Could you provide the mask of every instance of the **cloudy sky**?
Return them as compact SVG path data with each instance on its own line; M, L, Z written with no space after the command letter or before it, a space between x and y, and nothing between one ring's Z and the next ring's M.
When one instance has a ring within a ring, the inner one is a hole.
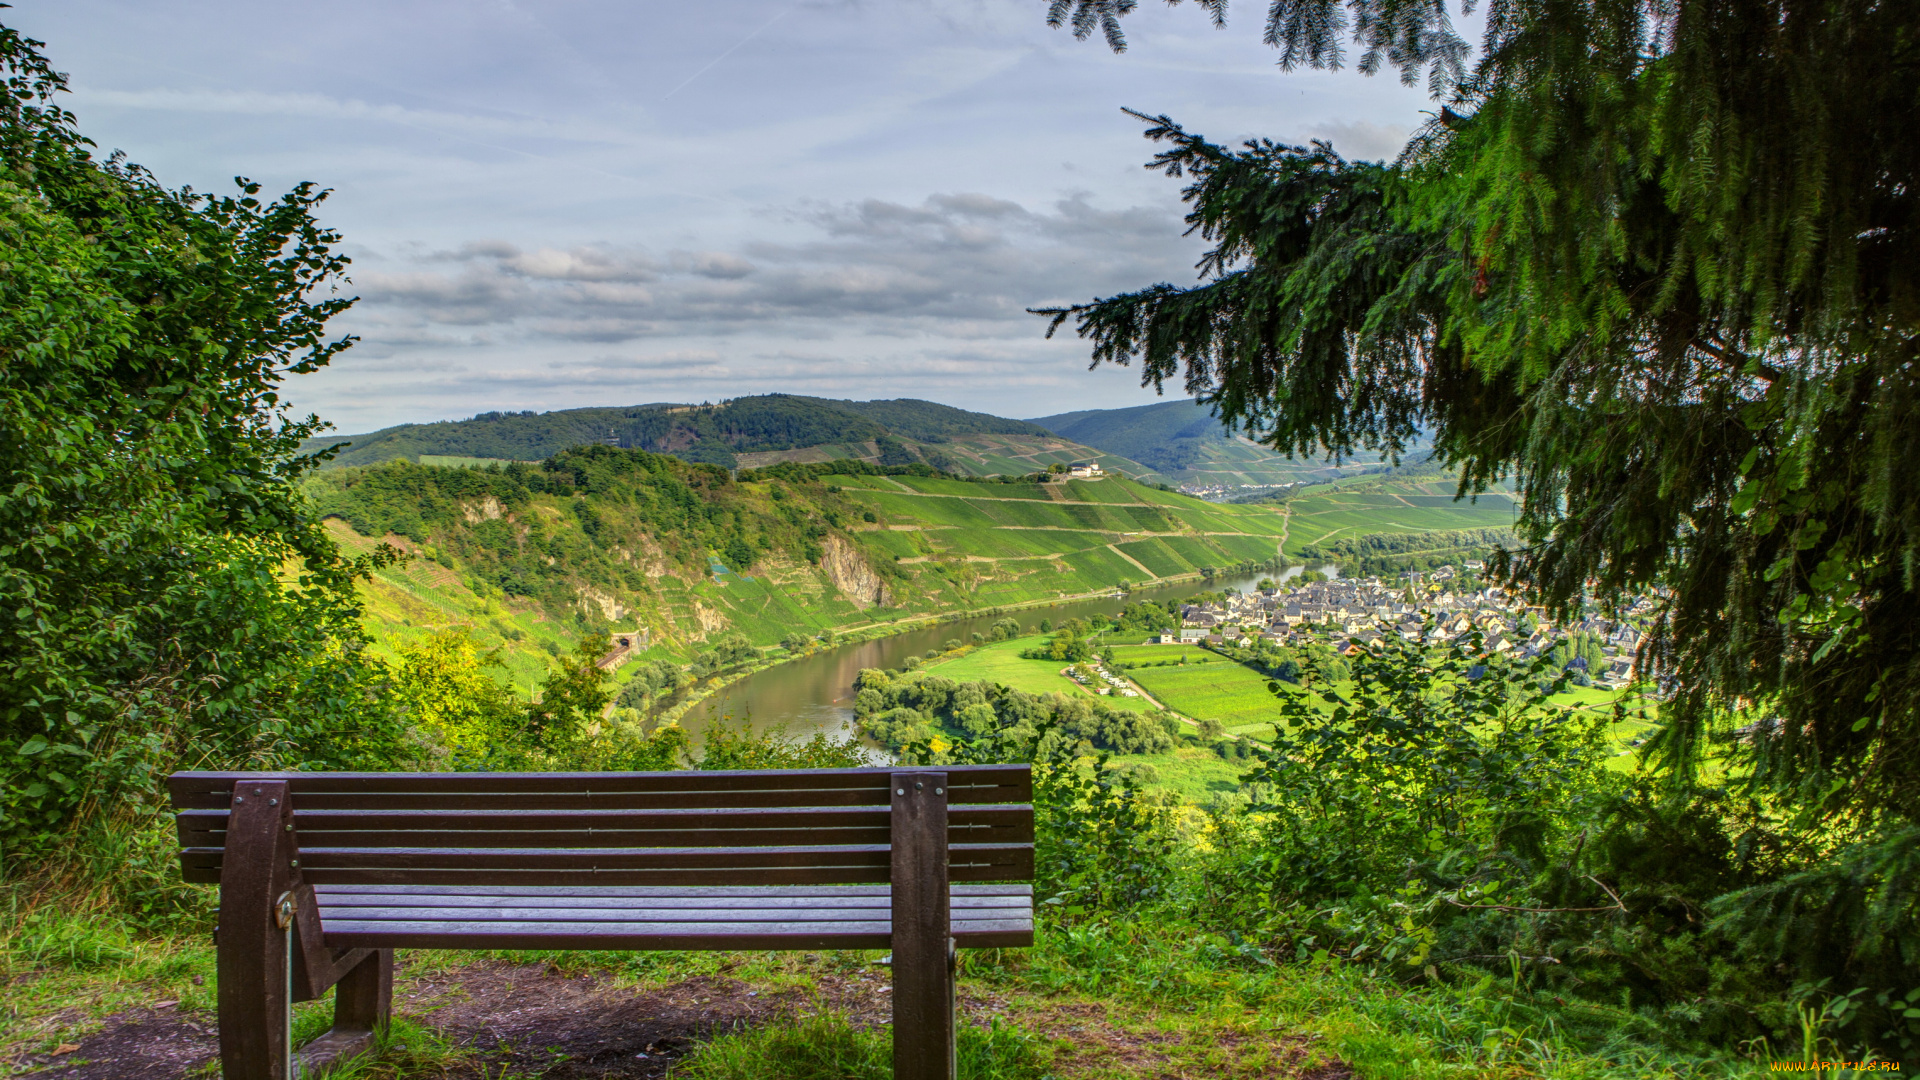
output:
M223 191L241 174L280 190L307 179L334 189L322 216L347 235L359 305L336 325L364 339L327 371L293 380L288 397L349 432L486 411L704 400L773 391L855 398L916 396L1017 417L1153 402L1130 369L1087 370L1084 343L1042 339L1043 322L1022 309L1191 278L1199 244L1183 235L1177 182L1140 168L1152 150L1121 106L1168 115L1215 140L1328 138L1349 157L1390 157L1432 104L1420 89L1350 71L1281 73L1258 37L1265 6L1242 2L1219 31L1194 6L1141 5L1124 55L1044 26L1045 0L717 0L696 4L635 0L17 0L0 20L44 41L57 67L70 73L82 130L176 184Z

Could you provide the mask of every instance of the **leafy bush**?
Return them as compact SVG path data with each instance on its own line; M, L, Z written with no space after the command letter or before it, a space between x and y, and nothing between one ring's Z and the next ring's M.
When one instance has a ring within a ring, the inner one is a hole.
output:
M226 197L171 190L117 157L99 161L55 99L65 81L18 31L0 28L0 245L0 571L0 813L0 845L14 874L78 827L100 827L100 807L123 828L157 804L157 776L183 761L205 766L378 767L410 761L416 751L377 688L382 674L359 627L354 581L378 560L344 561L303 502L298 482L319 460L297 457L298 444L322 425L289 414L276 392L281 375L321 369L351 340L326 338L325 323L351 303L330 290L347 268L335 235L312 216L325 194L304 183L276 200L248 181Z
M942 739L992 739L1024 758L1040 753L1103 750L1125 753L1154 753L1172 749L1178 724L1165 716L1115 708L1098 699L1077 695L1032 695L988 682L962 684L936 676L894 677L883 671L868 668L859 674L854 704L855 719L862 732L894 750Z

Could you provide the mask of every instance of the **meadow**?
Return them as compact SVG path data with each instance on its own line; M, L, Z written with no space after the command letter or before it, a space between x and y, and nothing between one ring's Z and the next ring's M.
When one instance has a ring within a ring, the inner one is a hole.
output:
M1278 702L1267 688L1268 678L1238 663L1220 663L1138 668L1127 673L1165 706L1196 720L1217 720L1235 733L1262 739L1270 737L1272 722L1278 718Z
M1190 663L1232 663L1228 659L1199 646L1191 644L1156 644L1115 647L1115 661L1123 667L1139 664L1160 664L1172 661Z
M1094 696L1084 687L1059 673L1067 665L1061 661L1025 659L1019 656L1020 651L1032 648L1047 641L1046 636L1031 636L994 643L970 650L962 655L928 664L923 671L959 682L989 681L1032 694L1060 693ZM1146 712L1153 707L1143 698L1110 695L1100 698L1108 706Z

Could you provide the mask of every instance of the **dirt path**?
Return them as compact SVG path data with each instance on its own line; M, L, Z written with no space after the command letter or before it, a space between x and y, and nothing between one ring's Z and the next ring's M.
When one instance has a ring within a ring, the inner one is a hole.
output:
M568 975L546 964L483 963L396 979L395 1013L429 1025L466 1053L449 1075L470 1078L509 1072L557 1079L664 1077L674 1061L714 1033L830 1008L847 1013L859 1026L875 1026L889 1020L889 976L883 971L821 976L811 994L792 991L761 992L749 983L721 976L701 976L649 991L621 986L603 975ZM217 1026L213 1015L150 1007L109 1017L99 1029L53 1055L39 1054L15 1063L48 1080L186 1080L218 1060Z
M450 1056L404 1045L404 1035L383 1055L380 1074L478 1080L506 1075L544 1080L658 1080L705 1040L747 1027L833 1011L858 1028L873 1030L891 1023L890 974L886 967L822 963L811 970L807 988L752 983L727 975L731 968L649 989L624 984L604 971L564 971L547 964L482 960L452 968L407 965L403 957L395 988L395 1015L431 1029L454 1048ZM983 1028L1003 1017L1071 1045L1054 1063L1055 1076L1223 1077L1256 1075L1314 1080L1350 1080L1353 1074L1342 1063L1311 1064L1314 1036L1272 1034L1262 1023L1218 1031L1171 1032L1157 1016L1096 1001L1010 999L989 986L962 984L958 1002L962 1023ZM218 1074L216 1019L205 1011L182 1012L170 1001L108 1017L89 1033L48 1053L0 1061L0 1071L50 1080L190 1080ZM1242 1049L1267 1065L1253 1073L1234 1066ZM1220 1067L1187 1068L1201 1059Z

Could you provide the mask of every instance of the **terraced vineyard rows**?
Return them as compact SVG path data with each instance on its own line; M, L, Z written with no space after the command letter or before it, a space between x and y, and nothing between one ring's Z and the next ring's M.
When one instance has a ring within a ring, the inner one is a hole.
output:
M1215 506L1117 478L1059 484L978 484L933 477L835 477L835 482L874 513L868 534L904 564L930 563L992 568L974 586L983 600L1029 593L1051 581L1064 592L1192 574L1205 567L1274 559L1287 526L1280 508Z

